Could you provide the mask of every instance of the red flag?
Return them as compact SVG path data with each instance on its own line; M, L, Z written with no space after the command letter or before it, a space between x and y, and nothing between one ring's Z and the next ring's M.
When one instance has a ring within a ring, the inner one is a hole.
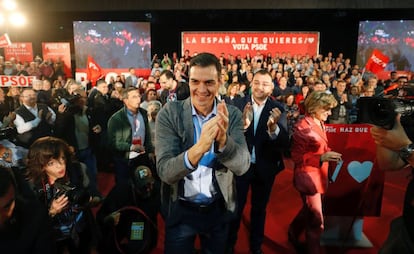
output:
M11 45L11 42L9 37L7 33L3 34L5 35L0 36L0 48L3 48L8 46Z
M389 58L385 55L379 50L378 49L374 49L372 54L368 61L367 62L365 68L366 70L376 74L381 71L385 68L389 61Z
M101 68L95 61L91 56L88 56L87 63L87 77L90 81L92 84L94 86L97 80L98 80L104 76Z

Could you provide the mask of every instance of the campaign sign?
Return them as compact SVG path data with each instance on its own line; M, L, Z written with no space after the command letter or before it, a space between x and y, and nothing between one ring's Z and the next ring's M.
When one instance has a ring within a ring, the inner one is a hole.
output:
M63 65L62 67L67 78L72 77L71 62L70 43L66 42L42 42L42 49L43 59L45 60L52 59L54 63L59 62Z
M30 42L15 42L4 48L4 52L5 58L6 60L10 60L11 58L15 58L17 62L21 62L22 63L26 62L29 63L33 61L33 50L32 43Z
M12 86L21 87L31 87L33 82L36 78L35 76L16 76L0 75L0 87L8 87Z
M330 179L328 190L325 196L325 214L332 216L380 216L384 183L384 173L376 166L376 150L374 141L371 136L370 131L371 126L367 124L326 124L326 130L330 148L334 151L342 154L342 161L335 163L330 163L329 175Z
M283 31L277 32L243 32L229 31L223 32L201 31L184 31L182 34L182 55L186 49L192 54L203 52L209 52L218 56L222 53L231 54L234 56L240 55L244 58L248 52L251 56L255 56L258 51L265 55L270 52L273 56L276 52L281 54L288 53L292 55L317 55L319 51L319 32L287 32Z

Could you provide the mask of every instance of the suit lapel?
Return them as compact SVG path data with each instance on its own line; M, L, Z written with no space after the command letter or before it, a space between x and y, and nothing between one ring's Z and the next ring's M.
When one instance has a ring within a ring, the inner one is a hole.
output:
M307 117L307 120L311 127L313 131L314 131L326 142L328 141L327 138L326 132L317 124L316 123L311 117ZM324 124L323 127L324 128L325 128Z
M267 99L264 106L262 111L260 115L259 121L257 126L256 135L258 132L258 130L267 130L267 122L269 117L269 113L271 110L271 103L269 99Z
M185 132L186 144L188 146L192 146L194 143L194 129L192 115L192 109L189 97L188 99L187 98L183 103L183 112L181 112L182 116L183 123Z

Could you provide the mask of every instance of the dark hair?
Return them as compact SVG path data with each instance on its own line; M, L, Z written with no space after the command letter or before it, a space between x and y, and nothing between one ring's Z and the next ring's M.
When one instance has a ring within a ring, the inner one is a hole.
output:
M266 75L271 76L269 77L273 80L271 73L267 70L265 69L260 69L254 73L254 76L259 75Z
M146 98L148 95L150 91L151 93L151 91L156 93L157 92L156 89L150 88L151 89L147 89L145 92Z
M174 79L174 73L172 71L168 70L164 70L160 73L160 77L164 75L165 75L167 79Z
M107 82L103 79L101 79L97 81L96 86L100 86L98 85L102 84Z
M214 55L213 54L204 52L204 53L197 54L197 55L191 58L189 67L190 69L194 66L205 67L213 66L216 68L217 72L218 79L220 79L221 71L222 67L220 63L218 58Z
M6 193L11 185L13 185L15 189L16 187L16 183L14 177L9 169L2 167L0 167L0 197L3 197Z
M48 136L37 139L30 147L27 157L27 171L28 179L33 182L36 183L47 180L47 175L44 168L51 159L58 159L62 157L64 158L67 165L75 159L73 150L64 140L54 137Z

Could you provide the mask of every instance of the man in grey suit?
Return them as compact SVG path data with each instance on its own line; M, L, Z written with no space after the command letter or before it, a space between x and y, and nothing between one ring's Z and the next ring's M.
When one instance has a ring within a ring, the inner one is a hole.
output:
M168 103L162 108L157 117L155 141L158 173L163 183L162 192L162 211L165 221L165 253L192 253L196 236L200 237L202 253L224 253L227 237L229 219L236 208L236 199L234 175L242 175L247 171L250 164L250 157L243 134L243 125L240 111L236 108L216 100L216 96L220 83L221 66L217 58L209 53L202 53L191 59L189 74L190 98L185 100Z

